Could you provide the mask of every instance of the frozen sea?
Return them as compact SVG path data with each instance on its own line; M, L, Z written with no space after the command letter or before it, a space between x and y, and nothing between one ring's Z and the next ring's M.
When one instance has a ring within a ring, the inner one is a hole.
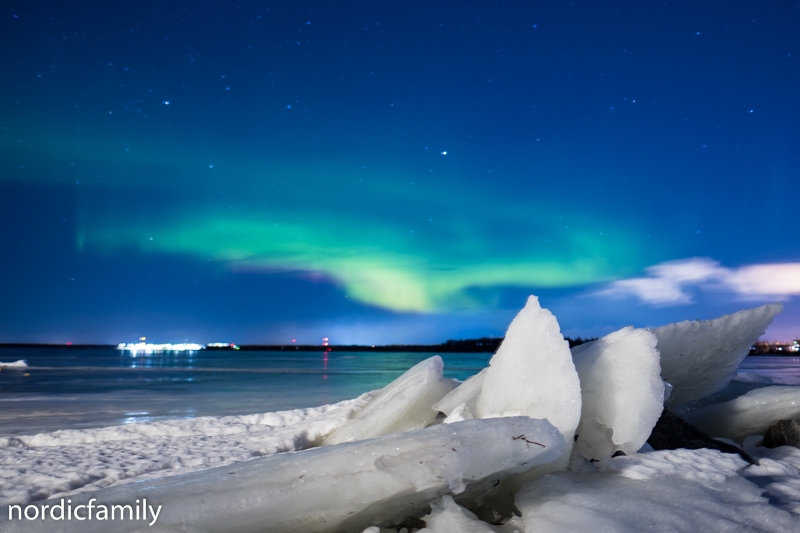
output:
M431 354L402 352L338 352L236 351L207 350L133 355L116 349L0 348L0 362L27 361L28 368L6 368L0 371L0 436L31 434L62 429L81 429L204 416L223 416L280 411L334 404L382 387ZM758 356L745 359L739 370L770 378L775 384L800 385L800 357ZM491 353L443 353L445 377L463 380L487 366Z
M280 411L320 406L355 398L362 394L385 386L416 364L434 354L399 352L339 352L245 351L210 350L139 354L112 349L0 348L0 362L27 361L28 368L6 368L0 371L0 436L32 434L63 429L83 429L204 416L223 416ZM446 377L463 380L486 367L492 354L486 353L442 353Z

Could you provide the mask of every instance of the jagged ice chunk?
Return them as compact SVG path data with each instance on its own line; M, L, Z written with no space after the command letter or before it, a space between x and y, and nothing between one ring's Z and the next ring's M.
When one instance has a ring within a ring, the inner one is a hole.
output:
M651 331L626 327L596 341L575 347L572 351L574 363L580 380L582 399L582 412L572 456L598 460L611 456L619 450L629 455L638 451L647 440L663 409L664 385L660 377L659 353L656 349L657 338Z
M763 435L766 430L778 421L800 418L800 386L769 386L753 390L733 400L712 405L682 415L687 421L712 437L724 437L741 443L749 435Z
M506 413L516 413L535 418L546 418L561 431L570 447L580 418L581 404L580 384L567 341L563 338L557 321L550 311L541 308L536 296L530 296L526 305L513 320L509 327L504 340L491 360L479 394L475 402L474 415L479 418L502 415Z
M782 304L774 303L705 321L684 321L663 326L652 330L658 338L657 347L661 355L662 378L672 384L674 388L666 405L672 407L703 398L723 389L735 377L738 366L748 353L753 343L764 333L776 314L782 310Z
M397 379L376 393L372 400L356 413L347 422L325 439L324 444L333 444L376 437L394 432L418 429L428 426L434 422L437 413L431 407L457 386L456 380L443 378L443 361L438 355L420 362Z

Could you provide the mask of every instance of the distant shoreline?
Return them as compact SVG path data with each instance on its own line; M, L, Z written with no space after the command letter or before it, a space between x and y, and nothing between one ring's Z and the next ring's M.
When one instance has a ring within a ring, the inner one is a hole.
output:
M238 350L228 347L206 347L205 350L214 351L278 351L327 352L406 352L429 353L494 353L504 338L483 338L481 339L451 340L441 344L421 345L330 345L326 346L318 345L285 344L263 345L239 345ZM35 348L60 349L116 349L118 345L104 344L0 343L0 348L6 348L31 349ZM783 351L765 351L762 344L757 351L754 347L748 355L753 356L767 356L800 357L800 353ZM580 338L574 339L566 338L571 347L593 340Z
M341 352L345 351L356 352L410 352L433 353L439 352L452 353L460 352L477 353L494 353L499 345L499 340L494 343L485 344L481 343L477 344L459 341L452 344L420 345L327 345L329 346L292 344L276 345L239 345L238 350L228 347L206 347L205 350L212 351L292 351ZM100 344L48 344L26 343L0 343L0 348L12 348L31 349L36 348L59 349L116 349L118 345Z

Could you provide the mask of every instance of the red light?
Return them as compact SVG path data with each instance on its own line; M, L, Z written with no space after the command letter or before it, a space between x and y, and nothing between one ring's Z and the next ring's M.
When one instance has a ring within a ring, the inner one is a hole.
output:
M293 344L295 341L296 343L296 339L292 339Z
M329 340L326 336L326 338L321 339L325 342L327 342Z
M68 342L65 344L70 345L71 345L71 342Z

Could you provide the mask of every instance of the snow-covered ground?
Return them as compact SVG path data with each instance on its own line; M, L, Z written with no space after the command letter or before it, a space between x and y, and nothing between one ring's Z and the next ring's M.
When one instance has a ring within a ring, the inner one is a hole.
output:
M204 417L148 423L131 424L84 430L64 430L28 436L0 438L0 504L25 503L79 490L95 490L127 482L186 473L240 462L281 452L301 450L318 443L368 402L372 394L365 394L359 398L316 408L240 416Z

